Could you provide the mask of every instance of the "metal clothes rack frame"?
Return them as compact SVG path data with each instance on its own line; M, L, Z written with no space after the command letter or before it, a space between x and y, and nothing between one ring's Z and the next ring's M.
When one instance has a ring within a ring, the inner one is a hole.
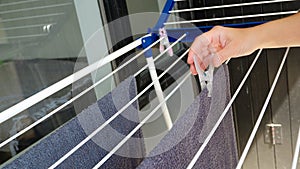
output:
M163 115L168 129L172 128L172 123L166 102L192 74L188 73L184 73L184 79L172 90L168 96L164 96L159 80L162 77L178 63L182 58L188 54L189 50L187 50L173 63L162 74L158 76L155 67L155 61L161 57L170 49L180 42L192 42L198 34L194 32L200 29L203 33L209 30L214 26L204 26L196 28L189 28L167 29L169 40L174 43L155 58L153 58L152 48L164 39L158 36L159 29L169 25L191 23L205 22L245 18L249 18L267 16L284 15L297 13L297 11L276 12L270 13L216 18L171 22L167 22L171 13L176 13L214 9L218 9L242 6L244 6L294 1L296 0L275 0L255 2L216 6L178 10L173 10L175 3L185 0L167 0L157 24L152 28L148 30L148 34L127 45L104 58L96 62L61 80L45 89L7 109L0 113L0 124L1 124L40 102L59 91L70 85L89 74L95 71L128 52L139 47L144 48L141 52L107 75L97 82L54 110L47 114L47 115L36 121L13 136L0 143L0 148L4 146L31 129L41 123L103 82L134 60L143 55L146 57L147 65L134 74L135 77L148 68L151 76L152 82L134 98L121 109L87 137L50 167L55 168L59 165L118 116L130 105L146 92L150 87L154 86L156 94L160 103L155 108L151 113L147 116L115 147L93 168L99 168L139 129L155 114L158 109L162 109ZM240 84L218 120L206 139L190 163L187 168L191 169L195 164L235 100L249 76L261 54L263 49L260 49ZM243 164L268 105L273 93L283 67L289 52L290 48L287 48L275 78L252 132L238 164L237 169L241 168ZM266 23L263 21L259 22L250 22L235 24L225 24L224 26L244 28ZM293 169L296 168L299 155L300 139L300 129L293 162Z

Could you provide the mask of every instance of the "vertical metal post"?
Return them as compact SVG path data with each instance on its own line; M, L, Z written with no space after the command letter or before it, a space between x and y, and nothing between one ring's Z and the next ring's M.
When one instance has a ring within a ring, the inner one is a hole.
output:
M148 57L146 58L150 74L152 80L154 84L155 91L158 99L160 103L163 103L161 107L164 119L166 123L167 127L169 130L171 129L173 124L171 118L167 105L165 101L165 98L159 81L156 69L154 62L153 57Z
M155 91L158 99L160 103L164 102L163 103L161 107L165 122L168 129L169 130L171 129L173 125L169 111L167 105L166 106L164 95L159 81L155 65L153 57L153 53L151 48L144 53L144 55L145 55L149 70L151 78L154 84ZM142 39L142 48L146 49L148 47L159 38L158 37L156 34L152 33L151 36L143 38ZM151 32L150 28L147 32Z

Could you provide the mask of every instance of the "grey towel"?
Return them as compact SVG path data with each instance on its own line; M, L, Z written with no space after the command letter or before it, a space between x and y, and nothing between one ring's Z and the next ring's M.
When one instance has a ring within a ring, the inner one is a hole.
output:
M90 106L76 117L44 139L35 145L30 149L10 163L3 168L27 168L40 169L47 168L53 164L64 155L84 139L132 99L136 96L136 83L134 77L129 77L110 93L101 99L96 103ZM58 168L64 168L68 169L73 168L91 168L95 165L133 129L138 124L139 120L138 115L137 102L135 102L130 106L118 117L113 121L91 140L84 145L61 164ZM120 150L107 161L101 168L112 168L116 169L127 168L129 169L137 167L142 160L145 150L141 131L139 130L127 143L122 146Z
M202 91L200 95L195 100L182 117L178 119L171 130L150 153L138 168L141 169L151 168L160 169L172 169L177 168L181 169L186 168L200 147L222 112L230 99L230 92L229 75L227 66L223 65L216 71L214 76L212 98L207 97L207 90ZM235 168L238 159L236 142L232 111L230 110L222 122L207 146L195 165L194 168L201 169L228 169Z

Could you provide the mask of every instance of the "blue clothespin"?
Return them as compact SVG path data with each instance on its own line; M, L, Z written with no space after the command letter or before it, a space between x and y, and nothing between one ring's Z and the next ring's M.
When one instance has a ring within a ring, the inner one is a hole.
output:
M197 56L194 56L194 62L199 79L201 88L201 90L204 90L206 87L208 91L208 97L211 97L212 94L213 80L214 66L213 66L210 64L207 69L208 70L203 71L198 63L200 63Z

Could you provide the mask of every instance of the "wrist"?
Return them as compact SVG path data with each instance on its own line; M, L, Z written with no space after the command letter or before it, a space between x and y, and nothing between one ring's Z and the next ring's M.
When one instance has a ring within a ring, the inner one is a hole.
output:
M248 44L249 44L249 48L253 51L257 50L258 49L264 48L264 36L263 38L262 33L260 29L258 28L260 27L250 27L252 28L247 28L245 34L247 36Z

